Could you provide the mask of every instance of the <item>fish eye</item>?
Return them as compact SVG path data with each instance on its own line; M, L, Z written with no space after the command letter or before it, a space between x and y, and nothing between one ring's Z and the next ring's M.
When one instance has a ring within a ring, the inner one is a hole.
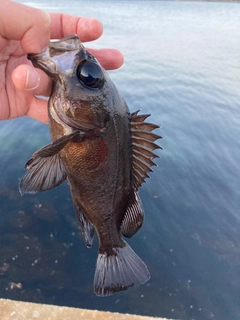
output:
M85 62L80 63L77 69L77 77L80 82L85 86L89 88L98 88L98 89L102 88L104 81L104 77L103 72L101 68L98 64L91 62L87 61L83 61Z

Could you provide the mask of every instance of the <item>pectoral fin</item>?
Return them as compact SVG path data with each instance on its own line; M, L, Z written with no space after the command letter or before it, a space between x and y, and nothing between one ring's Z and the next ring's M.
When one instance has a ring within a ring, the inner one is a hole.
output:
M143 223L144 216L144 212L142 206L141 201L139 197L137 192L133 192L129 200L128 206L123 219L121 226L121 232L125 237L129 238L133 236L141 227Z
M50 144L46 146L34 153L32 158L26 163L26 167L28 170L28 165L31 164L31 160L32 161L38 157L48 157L52 156L56 154L61 150L62 150L65 145L70 141L71 141L76 137L80 135L80 131L74 131L74 132L68 135L63 136Z
M25 175L21 180L19 186L19 190L22 196L27 193L32 194L43 191L51 189L57 186L63 182L66 178L66 173L65 168L58 154L54 155L49 157L36 157L35 159L31 158L28 162L30 162L27 167L28 171Z
M28 171L25 175L20 181L19 190L22 195L26 193L32 193L32 194L43 191L51 189L57 186L63 182L66 178L66 173L64 165L60 159L59 152L69 141L73 140L76 136L80 135L80 131L76 131L68 135L64 136L34 153L31 159L29 159L25 166Z
M151 166L156 164L151 160L158 157L153 151L158 148L163 149L153 142L162 137L159 136L151 131L159 127L153 124L144 122L149 115L138 115L139 110L131 114L131 128L132 138L133 160L133 168L132 172L133 176L133 186L136 191L148 177L148 173L152 171Z

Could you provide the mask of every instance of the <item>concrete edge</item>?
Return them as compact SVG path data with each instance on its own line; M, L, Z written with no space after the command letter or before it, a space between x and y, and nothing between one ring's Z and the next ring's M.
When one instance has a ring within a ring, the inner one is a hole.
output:
M110 312L105 312L101 311L59 306L33 303L17 301L13 300L4 299L0 299L0 320L31 320L35 319L42 320L65 320L63 319L72 320L94 320L133 320L168 320L165 318L159 318L142 316L126 314L122 314Z

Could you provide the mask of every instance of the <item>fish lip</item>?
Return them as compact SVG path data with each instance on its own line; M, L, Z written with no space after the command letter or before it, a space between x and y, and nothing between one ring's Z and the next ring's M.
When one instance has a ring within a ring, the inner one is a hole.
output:
M55 73L56 72L56 68L55 64L53 60L51 60L49 53L49 48L48 46L44 48L42 52L35 54L30 53L30 54L27 55L27 59L31 61L34 67L37 68L41 69L45 72L50 76L52 75L50 74L49 73L51 69L51 73Z
M48 46L50 51L50 57L51 55L51 50L57 50L59 53L69 51L74 51L78 50L78 51L84 48L79 38L76 34L72 34L72 35L67 36L59 40L55 40L51 41L50 42Z
M42 58L47 52L50 58L54 56L53 52L54 53L58 53L59 54L63 52L70 51L74 51L83 49L84 47L81 42L79 38L76 34L72 34L72 35L67 36L59 40L53 40L49 42L48 46L45 47L41 52L37 53L29 53L27 56L28 59L32 61L33 59L38 58Z
M46 72L46 63L43 62L46 60L47 56L45 58L45 52L42 52L38 54L29 54L27 55L27 59L31 61L34 67L39 68ZM50 60L48 60L48 65L50 62ZM53 63L52 64L53 66Z
M50 41L49 45L44 48L41 53L30 53L26 56L32 63L34 67L42 69L45 72L54 80L61 80L59 77L59 72L72 69L72 61L74 56L81 53L82 56L85 57L86 51L79 38L75 33L64 38L57 40ZM66 52L66 58L63 64L60 63L61 56L65 54Z
M44 51L40 52L42 53L32 54L33 53L27 54L27 59L31 61L34 66L36 67L40 66L40 59L44 57L44 54L43 54L46 48L45 47Z

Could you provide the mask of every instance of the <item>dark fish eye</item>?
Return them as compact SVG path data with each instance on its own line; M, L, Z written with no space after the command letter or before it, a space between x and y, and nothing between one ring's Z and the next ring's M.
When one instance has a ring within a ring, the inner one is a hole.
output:
M83 61L85 62L79 64L77 71L77 76L79 81L84 85L89 88L98 88L98 89L102 88L104 81L104 77L103 72L99 65L95 63L87 61Z

